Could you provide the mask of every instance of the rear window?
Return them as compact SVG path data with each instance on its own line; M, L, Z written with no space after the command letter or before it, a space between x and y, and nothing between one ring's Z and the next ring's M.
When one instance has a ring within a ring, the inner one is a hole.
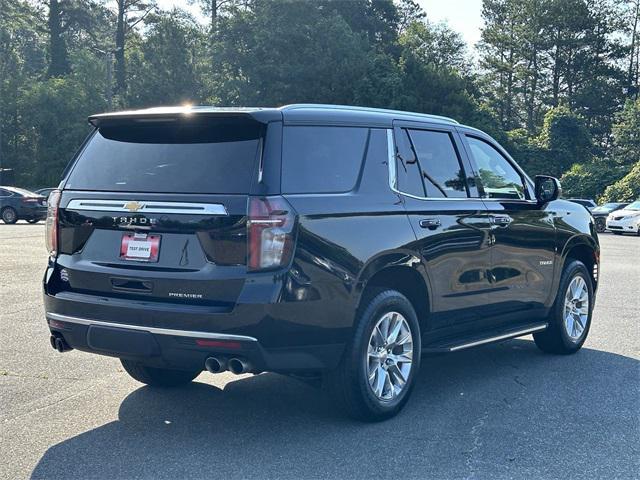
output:
M259 124L209 122L205 123L186 123L179 124L133 124L114 126L105 126L96 131L79 157L70 174L66 188L84 190L174 193L216 193L229 194L249 192L256 167L262 128Z
M355 187L362 166L369 130L365 128L354 127L291 126L283 128L282 193L335 193L348 192Z

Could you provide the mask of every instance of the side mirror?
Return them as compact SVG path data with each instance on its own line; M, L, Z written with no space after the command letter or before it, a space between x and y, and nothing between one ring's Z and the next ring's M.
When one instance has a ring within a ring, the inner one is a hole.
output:
M542 175L535 176L535 195L539 204L543 204L555 200L561 196L561 185L558 179L554 177Z

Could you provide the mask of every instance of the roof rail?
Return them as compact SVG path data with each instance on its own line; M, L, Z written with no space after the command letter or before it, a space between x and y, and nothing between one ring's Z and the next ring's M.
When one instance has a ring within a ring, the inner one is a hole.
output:
M342 110L355 111L401 115L406 115L415 116L427 119L433 119L447 122L455 124L460 124L457 120L449 117L422 113L387 109L366 107L325 104L291 104L280 107L281 110L290 110L308 108Z

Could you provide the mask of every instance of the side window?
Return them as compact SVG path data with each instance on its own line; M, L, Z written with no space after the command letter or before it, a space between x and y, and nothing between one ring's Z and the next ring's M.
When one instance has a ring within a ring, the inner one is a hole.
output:
M468 193L465 174L450 134L446 132L422 130L410 130L410 136L418 161L427 197L434 198L467 197Z
M479 176L484 190L484 198L526 199L523 179L521 176L502 154L486 142L475 137L467 136L467 138L473 158L477 167Z
M333 193L348 192L355 187L363 162L369 129L356 127L300 126L286 126L283 133L282 176L282 193Z
M7 197L12 195L11 192L8 191L4 189L0 189L0 197Z
M395 131L400 133L396 139L398 151L396 159L397 187L400 192L420 197L426 196L421 176L420 166L418 162L406 129L400 129Z

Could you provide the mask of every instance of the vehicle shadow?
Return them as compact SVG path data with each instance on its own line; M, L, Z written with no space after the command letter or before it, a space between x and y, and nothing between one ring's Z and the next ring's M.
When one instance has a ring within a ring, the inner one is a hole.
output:
M191 477L241 478L394 477L411 478L433 476L443 478L539 475L546 477L574 476L577 461L583 474L612 477L632 477L637 473L640 430L638 421L640 361L631 358L587 348L572 356L543 355L530 340L516 340L454 355L426 357L410 402L401 414L386 422L370 424L351 421L335 411L320 390L284 376L265 374L241 379L227 384L224 389L197 382L183 389L165 390L140 387L122 401L117 420L48 448L32 473L32 478L168 478Z

